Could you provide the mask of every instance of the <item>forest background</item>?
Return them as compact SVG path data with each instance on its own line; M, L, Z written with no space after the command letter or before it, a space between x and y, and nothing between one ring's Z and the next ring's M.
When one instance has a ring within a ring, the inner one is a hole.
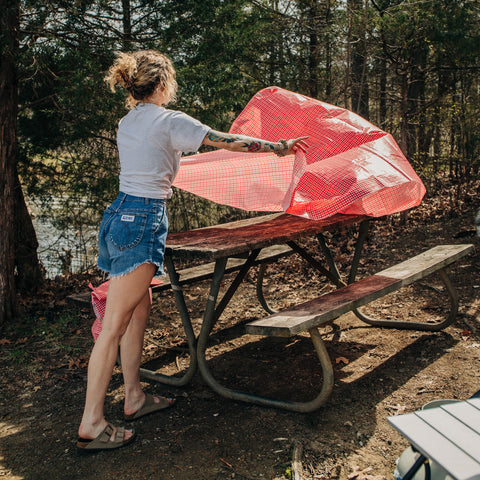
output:
M480 8L478 0L171 0L74 0L0 0L0 327L17 317L17 294L40 286L46 273L38 259L38 242L27 203L34 200L48 216L54 199L62 201L54 216L58 228L73 228L81 236L87 227L98 226L105 205L116 195L118 166L115 144L115 129L119 118L125 114L124 96L108 92L102 79L116 52L153 48L170 55L176 67L180 95L175 107L224 132L258 89L275 85L352 110L393 135L425 184L429 196L448 189L452 212L479 177L480 143ZM181 230L235 219L248 214L211 203L177 190L168 207L172 230Z

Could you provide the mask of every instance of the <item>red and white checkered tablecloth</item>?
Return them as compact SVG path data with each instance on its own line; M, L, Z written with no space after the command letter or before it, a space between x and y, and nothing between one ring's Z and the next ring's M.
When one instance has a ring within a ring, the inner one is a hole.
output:
M408 209L419 204L425 193L424 185L400 150L393 137L352 112L275 86L261 90L255 95L232 125L230 132L274 141L307 136L310 147L306 155L301 152L283 158L269 153L250 154L221 150L184 157L173 185L215 202L251 211L281 211L313 219L322 219L337 213L380 216Z

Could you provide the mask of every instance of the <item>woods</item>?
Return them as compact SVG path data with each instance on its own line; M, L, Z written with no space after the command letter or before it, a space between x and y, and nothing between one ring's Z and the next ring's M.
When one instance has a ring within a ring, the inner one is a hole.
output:
M57 221L81 231L85 225L96 225L105 205L112 199L116 190L117 163L115 145L115 124L125 112L123 97L108 93L102 78L116 51L154 47L170 56L177 68L179 99L175 106L216 129L225 131L258 89L275 85L353 110L385 130L392 133L433 196L438 188L451 188L453 209L479 174L480 132L480 8L475 0L436 0L421 2L390 0L298 0L287 2L277 0L229 1L80 0L74 1L0 0L0 116L1 120L0 229L0 326L15 316L15 290L32 289L41 279L42 274L36 253L37 242L24 198L41 200L46 213L53 197L62 199L64 207ZM177 230L230 219L242 214L178 191L169 206L172 227Z

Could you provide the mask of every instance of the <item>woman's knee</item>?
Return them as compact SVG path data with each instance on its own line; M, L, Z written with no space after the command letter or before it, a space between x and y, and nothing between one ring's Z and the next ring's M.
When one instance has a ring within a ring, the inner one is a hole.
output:
M128 327L129 323L131 319L131 315L130 318L119 321L111 321L108 319L104 319L102 323L102 327L101 334L113 341L117 341L119 342L121 338L125 333Z

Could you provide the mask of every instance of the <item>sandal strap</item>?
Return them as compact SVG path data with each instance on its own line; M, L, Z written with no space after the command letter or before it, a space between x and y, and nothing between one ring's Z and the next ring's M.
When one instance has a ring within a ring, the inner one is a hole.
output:
M106 443L110 442L110 439L115 430L115 427L111 424L109 422L101 434L97 439L99 442Z
M115 435L115 441L118 442L123 442L124 440L124 434L125 428L123 427L117 427L117 429Z

